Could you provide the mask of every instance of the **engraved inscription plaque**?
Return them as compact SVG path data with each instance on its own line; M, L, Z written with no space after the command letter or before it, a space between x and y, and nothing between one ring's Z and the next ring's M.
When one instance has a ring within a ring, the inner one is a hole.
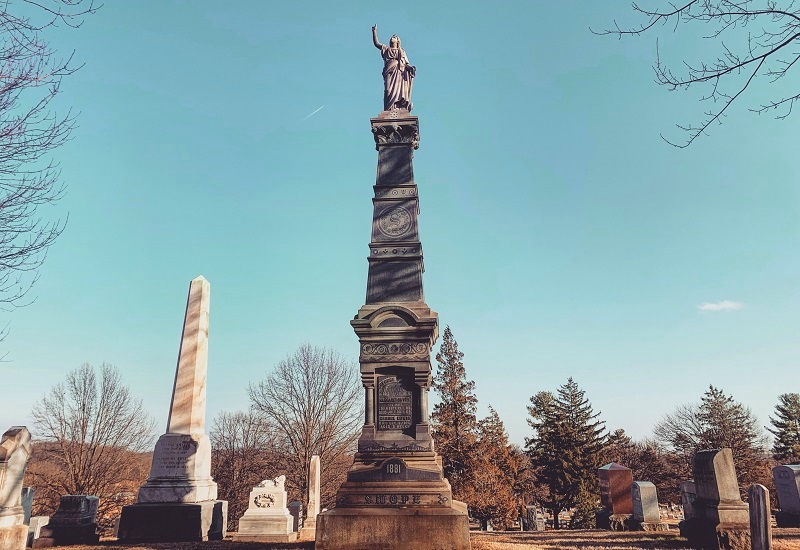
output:
M412 427L412 392L404 387L401 379L396 376L378 376L378 421L377 426L379 430L403 430Z

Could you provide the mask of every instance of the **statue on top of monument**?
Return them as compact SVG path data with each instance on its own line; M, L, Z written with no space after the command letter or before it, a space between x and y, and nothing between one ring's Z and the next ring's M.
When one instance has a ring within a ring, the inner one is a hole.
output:
M400 38L396 35L392 35L388 47L380 42L377 35L377 25L372 26L373 40L375 47L381 50L381 55L384 61L383 77L384 81L384 110L389 111L395 109L401 109L412 110L411 96L416 69L414 66L410 65L405 52L402 48Z

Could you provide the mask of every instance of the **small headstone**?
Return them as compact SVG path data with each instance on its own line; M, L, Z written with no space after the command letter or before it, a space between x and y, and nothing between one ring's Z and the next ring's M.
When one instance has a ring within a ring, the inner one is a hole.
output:
M27 546L32 547L35 540L39 538L40 534L41 528L45 526L49 523L50 517L48 516L34 516L30 518L30 521L28 527Z
M772 550L772 537L771 514L769 492L763 485L757 484L752 484L748 491L750 525L752 545L752 550Z
M604 529L619 530L626 530L625 521L631 518L633 513L633 503L630 489L633 482L633 474L631 469L615 463L610 463L598 468L598 478L600 489L602 508L596 515L597 526Z
M301 527L302 519L302 502L295 500L290 503L288 507L289 511L293 518L292 531L298 532Z
M50 519L49 523L40 529L40 537L33 542L33 548L41 548L55 546L83 544L96 544L99 540L99 536L96 532L97 526L96 519L99 501L98 497L83 495L61 495L59 508Z
M297 539L297 535L293 530L293 518L286 506L287 496L284 486L285 476L280 476L272 480L264 480L250 492L248 509L240 519L238 532L234 536L234 540L239 541L268 542L292 542Z
M741 501L731 449L726 448L696 452L693 462L693 476L696 486L696 499L692 518L684 520L680 525L681 535L687 538L690 546L698 548L729 550L749 550L751 541L749 520L748 505Z
M34 496L34 487L23 487L22 490L21 500L21 504L23 508L24 514L24 522L27 526L30 521L31 515Z
M693 480L692 480L682 482L680 486L683 515L684 519L689 519L693 517L694 513L694 505L696 498L696 487Z
M24 549L27 541L27 527L25 523L25 515L22 484L27 463L31 453L31 440L30 433L25 426L13 426L3 434L0 440L0 542L4 542L3 549L15 550Z
M658 523L660 520L660 515L657 497L657 491L656 487L653 483L644 481L634 481L631 486L631 492L633 504L633 513L634 519L640 522L645 522Z
M316 518L320 511L320 457L314 454L311 459L309 469L309 482L308 503L306 515L303 525L299 532L299 539L303 541L315 540L316 526Z
M800 527L800 465L779 465L772 469L780 511L776 512L776 519L778 527Z

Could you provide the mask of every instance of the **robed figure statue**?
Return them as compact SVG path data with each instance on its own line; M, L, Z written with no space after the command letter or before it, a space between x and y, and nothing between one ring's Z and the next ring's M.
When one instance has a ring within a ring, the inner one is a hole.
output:
M380 49L384 64L383 74L384 84L384 110L401 109L412 110L411 95L413 87L413 79L415 75L415 67L410 65L405 52L402 48L400 38L396 35L392 36L388 46L380 43L377 34L377 25L373 25L372 29L373 35L373 42L376 48Z

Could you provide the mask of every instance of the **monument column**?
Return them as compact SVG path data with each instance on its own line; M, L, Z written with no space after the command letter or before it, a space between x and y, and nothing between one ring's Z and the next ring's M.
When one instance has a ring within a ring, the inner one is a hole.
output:
M156 442L149 478L139 490L137 504L123 508L119 529L119 540L158 542L195 541L224 538L227 526L227 501L217 501L217 485L211 477L211 444L205 432L206 387L210 298L210 283L200 275L191 282L188 296L178 361L174 381L167 431Z
M372 39L384 60L384 111L370 121L378 157L376 181L373 187L373 213L365 303L350 323L359 339L361 376L365 391L365 421L352 467L337 493L335 508L317 516L316 550L397 549L443 549L462 550L470 548L466 504L452 500L451 488L438 461L428 423L428 391L432 382L430 353L438 335L438 315L425 303L422 281L424 266L418 225L419 201L413 168L414 151L419 148L419 118L410 114L410 95L416 70L409 62L397 36L393 36L388 46L379 43L375 26Z

